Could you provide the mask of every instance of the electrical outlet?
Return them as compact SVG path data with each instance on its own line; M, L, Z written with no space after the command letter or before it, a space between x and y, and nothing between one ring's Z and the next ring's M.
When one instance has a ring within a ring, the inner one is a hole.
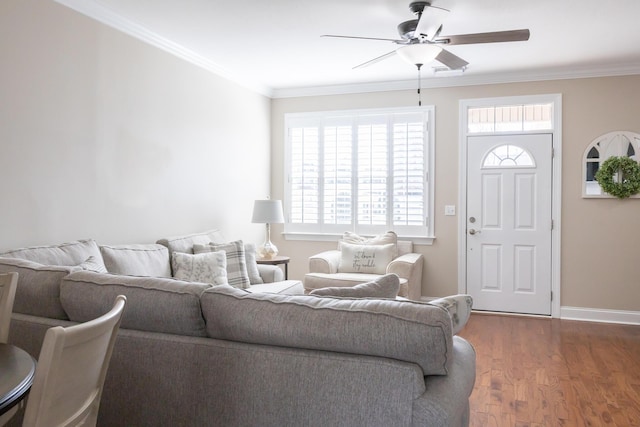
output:
M445 215L448 216L455 216L456 212L455 211L455 205L445 205Z

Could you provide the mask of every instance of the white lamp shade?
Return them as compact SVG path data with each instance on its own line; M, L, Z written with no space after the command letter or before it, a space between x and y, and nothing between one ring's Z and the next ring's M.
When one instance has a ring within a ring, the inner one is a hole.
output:
M280 200L255 200L254 205L252 223L284 223L284 218L282 204Z
M443 48L433 44L423 43L416 43L404 46L397 49L396 52L403 60L413 65L423 65L431 62L439 55Z

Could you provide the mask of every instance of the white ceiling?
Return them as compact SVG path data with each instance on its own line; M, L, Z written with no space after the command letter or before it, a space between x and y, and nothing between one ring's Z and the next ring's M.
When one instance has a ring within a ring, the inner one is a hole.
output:
M416 18L408 9L409 0L62 0L57 1L269 96L290 96L303 94L353 92L416 87L417 69L396 56L366 68L354 70L354 66L393 50L396 46L392 42L321 38L321 34L337 34L398 39L396 27L400 22ZM423 68L423 87L605 75L640 74L640 0L432 0L434 5L449 8L441 35L465 34L529 28L531 33L530 41L520 42L451 46L447 49L471 63L463 76L434 76L430 67Z

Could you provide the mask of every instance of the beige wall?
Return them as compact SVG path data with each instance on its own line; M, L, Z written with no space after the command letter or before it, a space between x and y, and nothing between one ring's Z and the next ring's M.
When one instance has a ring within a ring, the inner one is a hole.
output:
M581 199L582 156L585 148L597 136L615 130L640 131L640 76L616 77L431 89L423 90L423 103L436 105L436 146L435 241L432 246L420 246L416 249L426 257L422 291L424 296L442 296L457 292L457 257L458 217L444 216L444 205L458 204L458 132L459 101L465 99L540 94L563 94L562 237L561 306L640 311L639 226L640 200L609 200ZM416 91L399 91L361 94L279 99L272 100L272 194L280 199L283 194L283 175L284 113L293 112L416 105L417 99ZM274 227L274 241L282 253L291 255L290 276L300 279L307 270L307 258L318 251L334 248L336 243L287 241L279 234L283 229Z
M49 244L90 237L102 243L147 243L168 235L218 228L228 237L260 242L264 228L250 222L253 199L266 197L269 190L270 100L49 0L1 0L0 5L0 59L0 162L3 183L0 187L0 250L19 246Z
M90 237L104 243L150 242L162 236L218 227L229 237L259 242L264 234L262 226L250 223L252 201L271 192L276 199L283 196L283 116L286 112L416 105L416 91L385 92L351 95L269 100L49 0L3 0L0 4L0 27L7 36L0 38L0 161L3 183L0 187L0 250L24 245L47 244ZM457 292L457 217L444 217L444 205L458 203L458 107L460 99L536 94L562 93L563 99L562 306L640 311L640 286L637 242L640 200L598 200L581 198L581 161L584 148L598 135L615 130L640 131L640 76L632 76L423 90L423 101L436 105L436 240L433 246L419 246L426 259L423 295L440 296ZM331 243L284 241L276 224L273 237L283 254L291 255L290 277L301 278L307 269L307 258L315 252L336 246Z

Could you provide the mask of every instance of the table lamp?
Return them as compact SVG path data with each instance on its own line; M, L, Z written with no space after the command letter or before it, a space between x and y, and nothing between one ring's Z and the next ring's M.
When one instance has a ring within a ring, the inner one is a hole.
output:
M284 223L284 218L282 204L280 200L256 200L254 203L252 223L266 223L266 239L263 245L257 248L257 253L261 259L271 259L278 255L278 248L270 241L270 224L275 223Z

